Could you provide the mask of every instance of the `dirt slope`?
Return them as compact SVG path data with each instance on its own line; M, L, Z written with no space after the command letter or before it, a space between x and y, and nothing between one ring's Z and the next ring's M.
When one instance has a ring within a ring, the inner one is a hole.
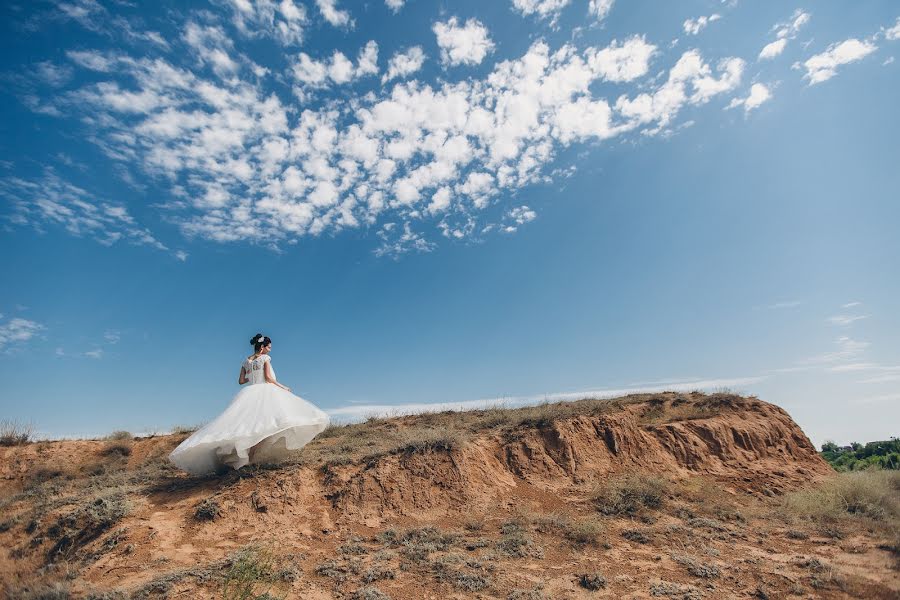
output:
M896 598L900 586L893 558L879 534L849 529L829 531L821 525L771 517L783 494L834 476L802 431L782 409L752 397L668 393L513 410L396 417L327 431L288 463L198 479L176 472L164 458L185 435L133 439L42 442L0 450L0 574L11 597L28 597L28 586L55 585L77 597L223 598L223 578L232 577L248 556L269 566L268 586L290 598L382 598L375 589L395 600L416 598L775 597L783 596ZM580 576L601 574L606 583L590 591ZM638 498L632 510L620 511L620 499Z

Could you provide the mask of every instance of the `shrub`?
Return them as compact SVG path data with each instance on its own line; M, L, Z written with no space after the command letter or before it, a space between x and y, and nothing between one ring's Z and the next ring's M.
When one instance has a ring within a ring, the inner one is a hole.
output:
M596 591L606 587L607 581L603 575L598 573L586 573L578 575L578 583L582 588L593 591Z
M223 580L222 592L223 600L246 600L255 599L269 592L278 581L274 558L268 550L253 546L241 550L233 556L230 567L225 574Z
M30 441L33 434L33 425L13 420L0 420L0 446L13 446L26 444Z
M103 455L108 456L114 455L122 457L130 456L132 452L132 448L130 440L122 438L108 442L101 452Z
M197 520L204 521L212 521L219 517L222 513L220 505L214 499L208 498L200 502L195 509L194 516Z
M591 500L599 511L606 515L633 515L645 508L658 508L661 504L668 482L660 477L638 474L633 474L610 480L597 487L591 494Z
M122 430L118 430L113 432L106 437L107 440L112 441L129 441L133 439L133 436L130 432Z

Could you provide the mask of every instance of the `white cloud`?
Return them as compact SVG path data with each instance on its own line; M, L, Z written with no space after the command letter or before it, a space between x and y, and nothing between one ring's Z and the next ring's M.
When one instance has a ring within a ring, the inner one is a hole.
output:
M442 64L451 66L463 64L470 65L480 64L486 56L494 50L494 44L490 38L486 27L476 19L468 19L464 26L460 26L457 17L452 17L448 21L434 23L433 28L441 54Z
M102 358L104 354L103 348L97 348L90 351L87 351L83 353L84 356L90 358L98 360Z
M649 68L649 61L656 51L656 46L647 43L643 37L634 36L620 44L614 39L609 46L600 50L591 50L587 53L589 65L593 71L605 79L614 82L624 82L631 81L646 74Z
M610 12L614 4L614 0L590 0L588 8L588 13L592 16L599 22L605 19Z
M559 15L563 8L569 4L571 0L512 0L513 7L523 15L535 15L540 19L549 18L555 20Z
M39 323L27 319L19 318L13 318L4 323L0 323L0 351L11 350L15 350L17 345L28 341L46 328Z
M59 87L65 85L72 78L73 70L68 65L57 65L49 61L44 61L36 64L36 76L45 83L53 87Z
M846 309L855 307L861 305L862 303L858 301L854 301L852 302L846 303L841 306L841 308Z
M424 52L420 46L415 46L404 51L395 53L389 61L387 70L381 81L384 83L395 78L404 78L420 70L424 62L426 57Z
M900 40L900 18L899 16L894 26L884 30L884 35L887 40Z
M512 223L503 227L503 231L507 233L511 233L516 231L518 227L532 221L537 217L536 213L527 206L523 205L523 206L516 207L508 211L506 216Z
M315 0L316 4L325 20L334 27L348 27L352 28L354 24L348 11L336 8L338 0Z
M369 41L360 51L355 64L341 52L336 50L328 60L316 60L304 52L300 53L292 66L291 73L300 86L297 90L302 98L310 90L327 88L331 84L342 85L347 84L368 75L374 75L378 73L378 44L374 41Z
M243 36L250 37L266 36L271 37L285 46L293 46L301 44L303 40L304 28L307 22L306 8L301 4L297 4L292 0L226 0L232 10L232 21L236 28Z
M403 6L406 0L385 0L385 3L390 10L395 13L399 12Z
M830 323L841 326L846 326L851 324L859 320L868 318L868 315L835 315L837 316L832 316L827 319Z
M750 94L745 98L734 98L727 108L734 108L739 106L743 106L746 113L758 107L765 102L771 99L772 95L768 87L760 83L754 83L751 87Z
M465 239L520 226L527 212L512 214L506 204L494 212L484 210L527 185L559 177L561 172L550 168L560 149L572 143L601 141L630 132L655 134L670 126L684 105L701 105L739 85L744 62L731 57L710 66L696 50L684 53L664 78L644 81L637 96L604 97L595 83L629 83L647 75L657 47L636 36L601 47L578 48L569 42L553 50L545 41L534 42L522 56L498 62L485 77L431 83L402 79L421 67L421 48L404 50L389 60L384 79L396 84L359 94L333 94L326 102L284 104L225 41L211 39L209 30L197 29L192 37L198 50L223 47L240 67L224 78L179 67L163 59L100 55L79 56L82 63L96 67L89 83L57 97L52 106L80 116L92 142L114 163L142 170L170 192L160 208L164 221L176 224L185 236L223 242L245 241L277 248L300 238L365 226L376 230L382 256L434 247L426 232L428 224L450 239ZM377 73L377 44L372 40L352 59L338 51L320 58L298 51L290 68L291 81L299 98ZM92 229L78 217L81 206L60 223L78 234L134 241L140 228L110 221ZM445 62L464 62L478 44L444 44ZM480 26L451 19L435 28L445 33ZM63 218L33 210L33 220L48 223Z
M787 38L781 38L770 43L763 47L758 57L760 60L773 58L781 54L785 49L787 42Z
M813 56L803 63L807 73L803 76L808 79L811 86L831 79L836 73L838 67L847 64L861 60L876 50L877 46L868 41L862 41L852 38L842 42L833 44L824 52Z
M625 94L616 101L615 108L622 116L630 120L632 126L657 122L658 126L647 133L657 133L667 126L686 103L703 104L715 96L735 89L740 83L744 65L743 59L731 58L721 60L717 68L720 74L718 78L714 76L711 68L705 63L697 50L690 50L684 53L669 73L667 81L652 93L642 93L630 100Z
M688 19L684 21L683 28L686 34L691 35L696 35L708 25L711 23L721 19L721 14L715 13L708 16L701 16L695 19Z
M788 21L777 23L773 28L776 34L776 40L764 46L758 57L758 60L763 60L775 58L783 52L786 47L788 41L795 38L800 29L810 20L810 14L798 9L794 13Z

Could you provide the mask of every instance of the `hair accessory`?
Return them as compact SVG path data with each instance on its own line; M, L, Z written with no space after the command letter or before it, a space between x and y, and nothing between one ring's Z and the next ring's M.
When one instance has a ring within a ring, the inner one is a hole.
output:
M265 339L264 336L260 335L257 339L256 343L262 343L264 340Z

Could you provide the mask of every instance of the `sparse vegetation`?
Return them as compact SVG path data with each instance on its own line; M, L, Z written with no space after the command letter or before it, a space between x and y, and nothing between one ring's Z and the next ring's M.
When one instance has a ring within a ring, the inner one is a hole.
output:
M662 503L663 497L669 483L661 477L635 473L609 480L596 488L591 495L591 499L597 510L606 515L634 515L645 508L658 508Z
M68 556L75 550L94 540L117 523L129 512L129 505L123 493L113 492L102 495L91 497L74 509L63 515L47 530L46 534L50 539L55 540L49 552L49 557Z
M351 596L351 600L390 600L390 597L376 587L369 586L356 590Z
M222 585L222 594L223 600L245 600L256 599L265 594L271 598L270 593L281 581L277 575L275 560L270 551L261 547L251 546L241 550L233 557L231 565L224 575Z
M578 584L583 588L588 590L595 591L605 588L607 585L607 580L601 573L585 573L577 576Z
M14 446L26 444L30 442L33 434L33 425L13 420L5 419L0 421L0 446Z
M877 521L897 523L900 518L900 471L868 470L842 473L815 487L803 490L786 495L783 501L783 508L789 515L821 522L835 521L848 517L867 518Z
M118 430L113 432L105 438L109 441L129 441L133 440L133 436L130 432L122 430Z
M211 498L207 498L200 502L195 508L194 517L200 521L212 521L221 516L222 513L221 508L217 501Z

